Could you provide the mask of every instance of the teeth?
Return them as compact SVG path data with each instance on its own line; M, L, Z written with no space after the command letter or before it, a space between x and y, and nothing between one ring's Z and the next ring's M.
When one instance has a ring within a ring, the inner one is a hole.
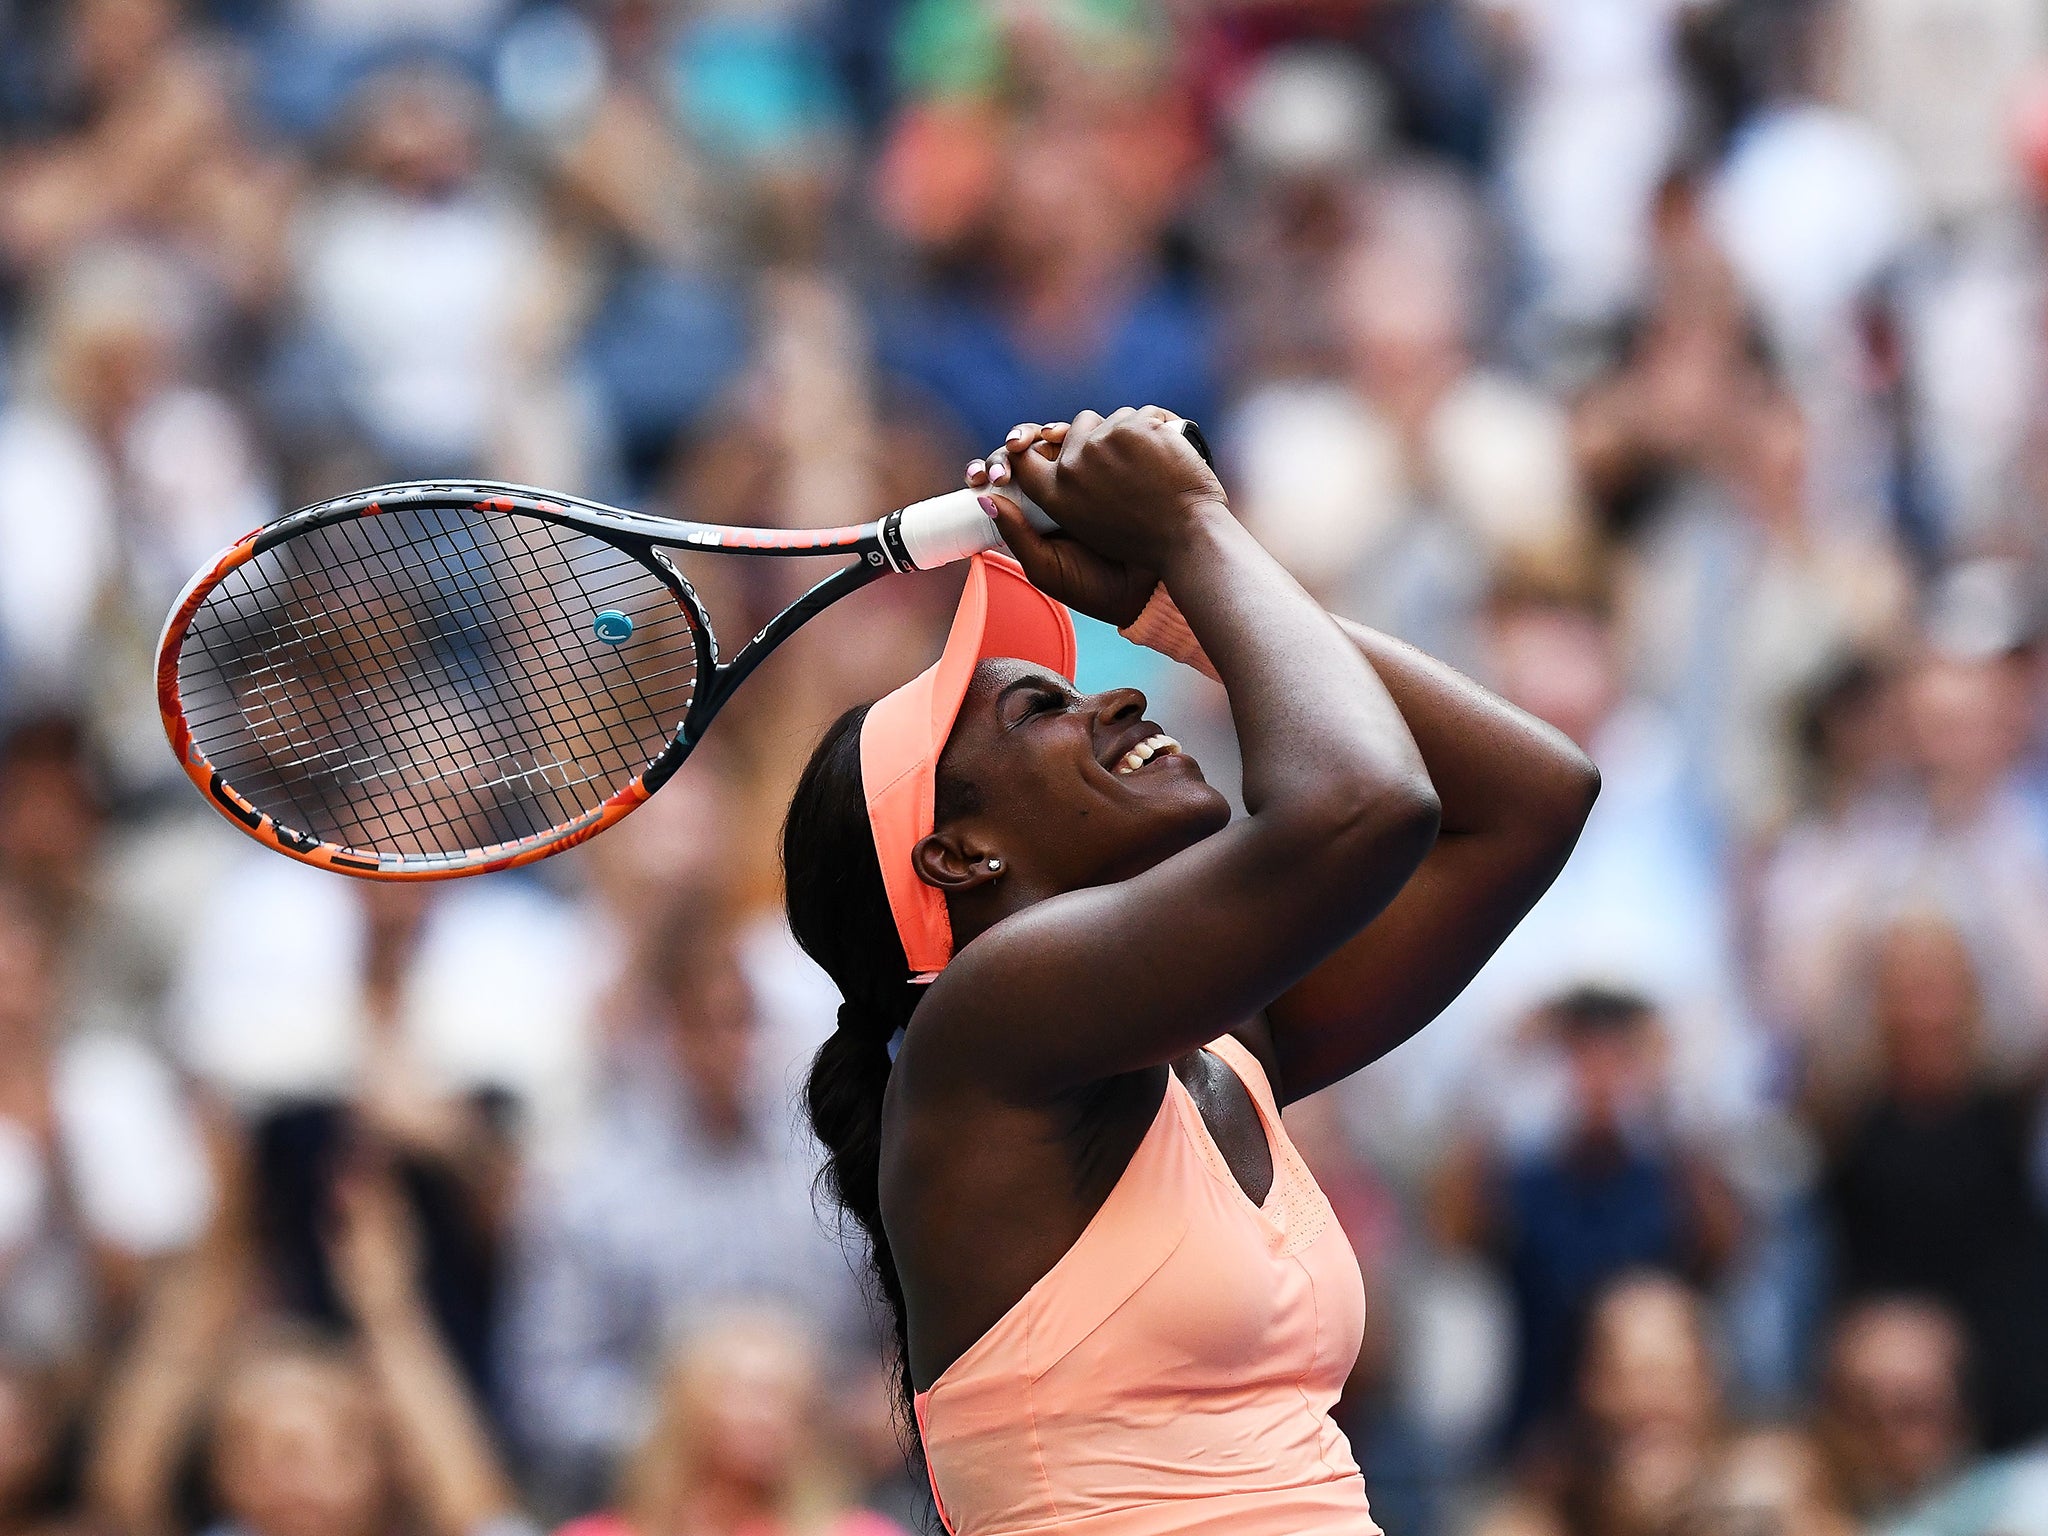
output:
M1128 774L1142 767L1156 756L1171 755L1180 752L1180 744L1168 735L1156 734L1131 748L1118 764L1115 771L1119 774Z

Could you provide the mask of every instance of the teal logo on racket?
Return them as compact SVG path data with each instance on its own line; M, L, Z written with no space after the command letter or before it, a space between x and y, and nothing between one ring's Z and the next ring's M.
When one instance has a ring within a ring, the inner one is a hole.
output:
M630 616L618 609L605 609L596 614L593 623L593 633L600 642L612 646L621 645L630 638L634 631L634 622Z

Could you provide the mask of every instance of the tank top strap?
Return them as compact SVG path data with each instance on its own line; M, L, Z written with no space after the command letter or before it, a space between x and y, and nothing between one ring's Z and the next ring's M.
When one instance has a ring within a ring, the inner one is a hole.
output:
M1257 1057L1233 1035L1226 1034L1209 1043L1206 1048L1228 1064L1249 1092L1257 1099L1259 1107L1268 1124L1276 1129L1280 1127L1280 1111L1265 1071Z
M1265 1072L1256 1055L1232 1035L1224 1035L1206 1047L1231 1067L1255 1102L1266 1131L1273 1164L1274 1186L1260 1214L1284 1233L1282 1252L1294 1253L1318 1240L1335 1220L1333 1210L1289 1134ZM1220 1150L1213 1153L1218 1166L1223 1166ZM1197 1113L1190 1099L1188 1112Z

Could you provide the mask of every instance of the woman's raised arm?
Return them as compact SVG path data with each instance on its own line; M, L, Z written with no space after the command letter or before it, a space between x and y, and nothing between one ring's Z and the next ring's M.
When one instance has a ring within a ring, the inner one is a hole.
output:
M1128 877L1021 903L963 946L921 1010L903 1066L914 1072L969 1072L1017 1099L1040 1100L1086 1083L1170 1060L1270 1007L1393 901L1434 844L1440 810L1421 752L1366 656L1229 514L1220 489L1174 426L1124 410L1107 420L1083 414L1066 435L1056 464L1027 454L1013 467L1017 483L1080 541L1108 558L1159 572L1227 687L1243 750L1248 816ZM1095 738L1142 710L1142 696L1128 692L1062 701L1067 719L1083 713Z
M1436 789L1442 809L1439 837L1417 871L1383 912L1268 1009L1273 1064L1283 1100L1299 1099L1369 1064L1414 1034L1459 993L1556 877L1574 846L1599 790L1599 771L1569 739L1413 647L1362 625L1338 621L1398 705Z
M1441 805L1440 835L1412 877L1381 913L1272 1004L1265 1020L1240 1029L1285 1100L1303 1097L1374 1061L1415 1033L1458 994L1555 878L1577 840L1600 786L1592 762L1568 738L1415 648L1363 625L1332 619L1368 664L1401 714ZM1216 677L1220 670L1170 601L1145 604L1155 584L1149 568L1105 556L1076 538L1040 535L1005 506L998 511L1008 544L1035 582L1056 597L1109 622L1127 626L1145 610L1143 625L1164 650ZM1056 452L1070 429L1060 423L1016 428L1004 448L969 467L970 485L1002 484L1020 459ZM1232 713L1243 719L1235 692Z

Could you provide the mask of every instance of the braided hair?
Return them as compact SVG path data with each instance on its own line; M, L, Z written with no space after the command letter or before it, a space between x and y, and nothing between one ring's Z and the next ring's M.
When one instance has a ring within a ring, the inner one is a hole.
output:
M867 1239L870 1287L887 1307L893 1330L888 1363L900 1424L908 1440L916 1441L904 1295L882 1219L879 1191L883 1102L891 1066L890 1041L908 1022L925 988L910 983L906 957L894 923L868 819L860 763L860 733L869 705L847 711L827 730L799 779L784 824L785 909L797 943L828 973L843 995L835 1031L820 1049L808 1075L805 1097L812 1126L827 1155L819 1185Z

